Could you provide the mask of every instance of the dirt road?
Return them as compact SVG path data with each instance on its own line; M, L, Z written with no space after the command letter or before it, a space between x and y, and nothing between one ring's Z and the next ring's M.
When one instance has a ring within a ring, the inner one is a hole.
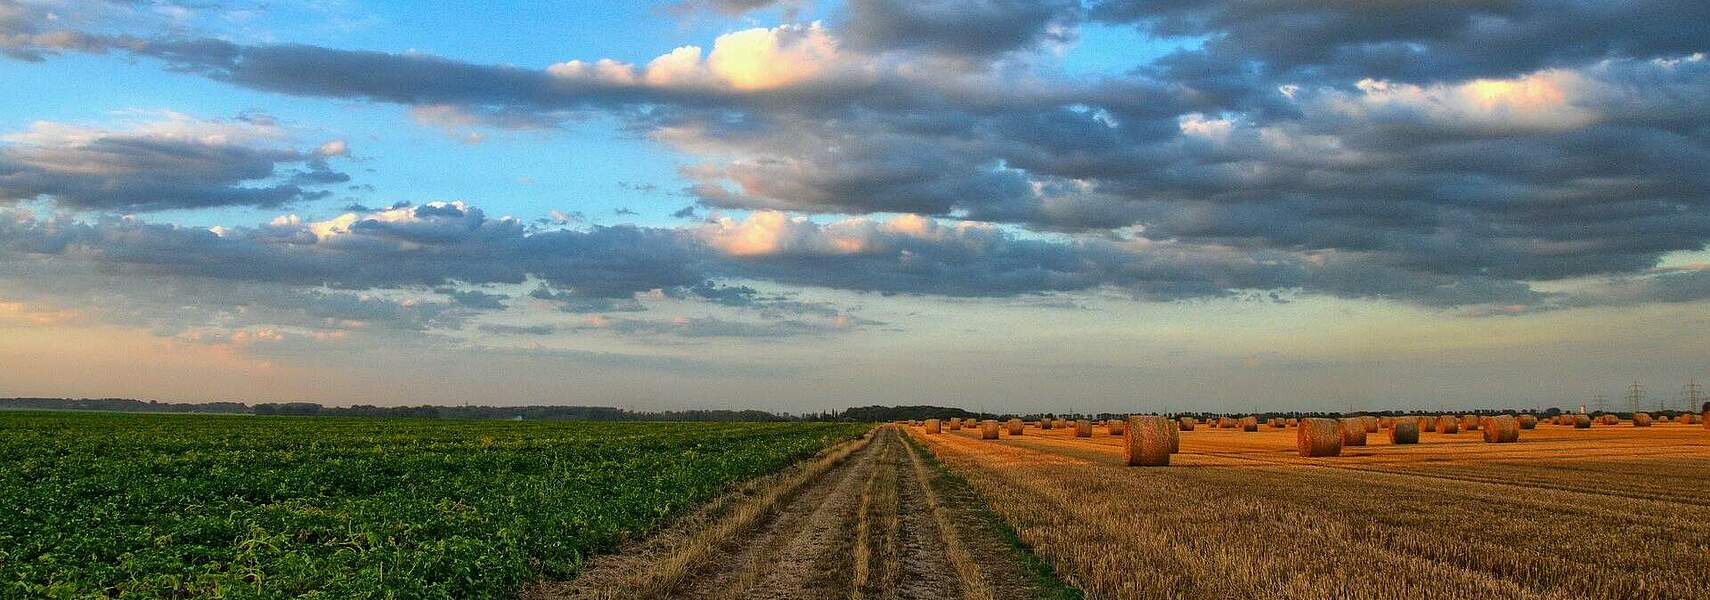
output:
M653 597L723 599L868 598L1029 598L1061 592L1039 568L1028 568L1025 553L1004 539L1002 528L964 483L950 479L924 452L905 441L906 435L887 425L865 439L804 466L757 483L663 533L614 556L599 558L575 581L542 586L524 596L528 599Z

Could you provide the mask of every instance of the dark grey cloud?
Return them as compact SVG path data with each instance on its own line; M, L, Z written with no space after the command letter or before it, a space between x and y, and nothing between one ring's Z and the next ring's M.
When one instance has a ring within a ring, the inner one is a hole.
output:
M38 56L62 52L119 53L161 61L169 70L195 74L246 88L299 96L369 100L421 108L429 121L451 119L461 126L476 122L500 128L541 128L573 118L585 110L611 111L645 124L686 110L727 111L814 110L871 104L895 107L965 101L989 107L1039 101L1011 89L1009 94L993 94L984 86L941 85L932 72L904 78L892 70L865 76L809 78L780 95L769 90L747 91L723 85L653 85L637 79L594 76L582 68L577 75L516 66L475 64L428 54L335 49L303 44L247 45L218 39L163 35L150 36L57 29L38 15L23 15L17 28L49 31L78 39L78 43L48 44L21 38L14 48ZM787 29L782 37L805 38L812 31L804 26ZM1035 95L1058 96L1049 88L1040 88ZM1008 84L1007 79L993 79L988 84ZM1007 8L1026 12L1019 3Z
M101 131L40 124L31 132L0 140L0 202L26 201L45 197L68 209L138 212L168 209L231 206L273 207L331 196L324 187L350 181L347 174L334 170L319 153L274 147L270 144L228 141L218 136L198 138L194 129L204 124L189 122L179 124L193 131Z
M13 59L32 62L44 61L50 55L65 51L100 51L103 45L100 40L76 30L44 26L59 20L60 16L49 7L10 0L0 0L0 53Z
M1595 306L1631 306L1660 303L1675 303L1698 302L1710 298L1710 265L1696 264L1683 267L1658 268L1645 273L1615 278L1597 283L1566 300L1563 304L1576 307Z
M406 301L370 295L338 291L294 289L283 293L271 294L256 294L249 304L298 312L309 319L304 324L336 325L341 323L382 324L393 328L418 331L461 327L465 320L473 314L464 305L441 302Z
M157 274L359 290L385 288L524 283L532 277L589 298L628 298L637 292L698 284L706 278L696 267L694 249L673 232L626 227L595 227L585 231L560 230L530 233L514 219L490 219L473 207L455 206L458 214L403 208L315 223L286 220L254 228L234 228L218 233L203 229L149 223L130 219L108 219L88 222L57 218L0 218L0 252L95 259L116 269L144 276Z
M731 252L723 268L741 278L889 294L915 294L960 297L1001 297L1109 287L1154 300L1229 296L1242 289L1292 288L1303 284L1306 266L1304 258L1275 252L1264 256L1215 248L1093 237L1060 240L1030 239L994 226L967 225L951 226L913 217L885 222L859 219L824 225L763 215L743 222L723 220L700 230L708 245ZM707 292L725 302L743 302L754 296L739 289ZM773 240L764 250L746 245L756 237Z
M558 327L549 324L535 325L513 325L485 323L478 325L477 329L483 332L504 335L523 335L540 336L551 335L558 332Z
M766 317L777 319L788 317L815 316L824 318L847 317L849 313L830 303L803 301L796 299L797 293L764 293L757 289L746 285L723 285L711 280L698 285L675 291L678 297L691 298L723 306L753 310Z
M563 312L576 313L640 312L647 310L632 294L646 290L635 290L627 297L615 297L604 295L594 295L574 289L562 291L542 286L528 293L530 298L550 302Z
M861 49L878 52L904 50L955 56L992 56L1018 50L1028 50L1049 42L1065 43L1072 40L1075 26L1081 15L1079 0L865 0L850 3L847 8L850 17L842 30L853 45Z
M604 319L596 323L577 327L581 331L608 331L625 336L657 336L666 335L685 338L779 338L824 335L839 331L839 326L832 324L792 319L776 320L759 322L730 320L713 317L691 317L667 320L618 318Z
M615 227L529 232L513 219L487 219L478 208L459 205L457 217L439 209L402 208L311 223L283 220L264 226L213 231L125 219L88 222L10 212L0 223L0 255L62 261L91 261L114 273L140 277L167 276L350 290L425 288L452 298L454 307L479 308L500 302L484 292L465 292L458 286L542 282L529 296L573 312L619 312L637 309L636 294L657 290L718 305L779 313L833 315L834 307L712 280L733 278L873 292L967 296L1001 296L1113 286L1156 297L1227 295L1232 289L1289 287L1301 280L1299 274L1284 276L1247 256L1195 249L1137 248L1126 242L1096 240L1065 242L1022 239L994 228L862 223L836 227L809 226L802 244L860 246L851 253L817 252L802 246L756 255L732 255L720 250L730 230Z
M1689 54L1710 48L1710 32L1698 25L1710 20L1710 5L1692 0L1591 1L1560 0L1479 0L1409 3L1328 2L1313 0L1250 2L1238 0L1104 0L1093 2L1090 18L1107 22L1133 23L1158 36L1207 37L1203 53L1216 64L1235 66L1257 63L1270 72L1354 78L1369 77L1427 81L1516 75L1547 67L1576 66L1608 58L1641 57Z
M170 337L192 332L261 326L327 333L360 331L372 336L413 337L427 331L459 328L481 311L457 304L395 294L387 290L345 291L257 280L231 280L181 275L159 270L138 271L129 265L58 254L20 252L0 242L0 284L9 300L41 303Z
M703 181L690 190L704 204L711 207L781 209L860 214L871 212L905 212L944 216L965 207L1019 200L1030 192L1024 174L1001 169L988 158L962 153L946 153L942 144L924 143L917 137L889 133L876 127L860 139L847 139L838 128L856 123L821 126L809 119L797 121L775 124L749 136L739 132L713 132L708 135L723 136L722 143L743 146L748 158L731 162L714 172L702 172Z
M434 292L447 296L458 305L474 309L487 310L503 310L506 306L505 302L509 297L502 294L492 294L474 290L461 290L451 287L442 287L433 289Z
M585 326L624 335L694 337L778 337L821 334L879 323L853 316L843 307L721 280L753 281L790 290L822 288L878 293L978 298L1050 295L1106 289L1153 301L1223 298L1276 299L1277 292L1393 300L1438 307L1493 306L1492 315L1563 307L1705 300L1700 270L1616 280L1581 291L1542 292L1521 281L1495 274L1417 264L1414 255L1391 250L1299 252L1090 236L1053 240L1023 236L991 226L949 225L906 219L886 223L859 219L824 225L797 220L787 227L756 217L745 225L770 227L757 232L729 220L677 230L624 227L529 232L511 219L488 219L474 207L433 203L307 224L285 220L264 226L211 231L122 219L79 221L0 210L0 281L23 282L19 288L58 298L88 296L96 289L117 319L174 333L199 324L237 319L335 331L366 322L405 332L461 328L478 314L513 309L503 296L469 288L540 281L529 299L566 312L605 315L646 311L638 296L655 291L758 319L709 316L687 320L606 316ZM113 303L113 290L136 290L160 296L152 300ZM756 252L728 244L770 234L776 242ZM409 300L410 290L432 291L449 301ZM545 333L487 329L487 334Z
M426 107L455 107L458 114L504 128L535 128L560 119L548 116L554 112L656 102L658 91L589 79L571 80L555 77L544 70L473 64L425 54L343 50L296 44L250 46L211 38L140 37L125 35L105 35L74 31L61 31L24 38L15 36L9 55L35 60L58 52L121 53L162 61L169 70L195 74L242 87L291 95L358 99ZM683 92L673 101L706 102L708 94Z

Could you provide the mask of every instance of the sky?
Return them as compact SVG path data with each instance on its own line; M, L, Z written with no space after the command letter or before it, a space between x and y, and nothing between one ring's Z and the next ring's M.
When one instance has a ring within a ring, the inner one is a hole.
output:
M1681 388L1710 370L1710 8L1704 1L970 0L667 0L655 2L231 2L0 0L0 396L129 397L167 401L310 401L328 404L581 404L643 409L750 408L797 413L873 404L936 404L994 411L1102 412L1599 407L1626 409L1629 384L1646 387L1645 409L1682 407Z

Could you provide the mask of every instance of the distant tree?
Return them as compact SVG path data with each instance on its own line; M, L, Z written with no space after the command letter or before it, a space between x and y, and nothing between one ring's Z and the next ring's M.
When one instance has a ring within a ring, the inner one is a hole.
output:
M254 413L259 415L315 416L321 413L323 407L317 403L295 402L289 403L269 403L257 404L254 408Z

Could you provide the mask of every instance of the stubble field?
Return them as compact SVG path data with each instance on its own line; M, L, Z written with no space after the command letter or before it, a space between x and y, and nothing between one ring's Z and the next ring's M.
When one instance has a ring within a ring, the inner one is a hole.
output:
M1640 429L1624 423L1581 430L1541 423L1512 444L1484 444L1479 432L1423 433L1418 445L1390 445L1385 431L1333 458L1301 458L1295 451L1296 430L1261 426L1258 432L1200 427L1180 434L1180 451L1168 467L1123 467L1122 438L1100 425L1088 439L1067 430L1027 428L1023 435L984 441L967 429L928 435L922 427L909 427L910 434L968 482L1059 575L1092 598L1703 598L1710 592L1710 430L1671 423Z

